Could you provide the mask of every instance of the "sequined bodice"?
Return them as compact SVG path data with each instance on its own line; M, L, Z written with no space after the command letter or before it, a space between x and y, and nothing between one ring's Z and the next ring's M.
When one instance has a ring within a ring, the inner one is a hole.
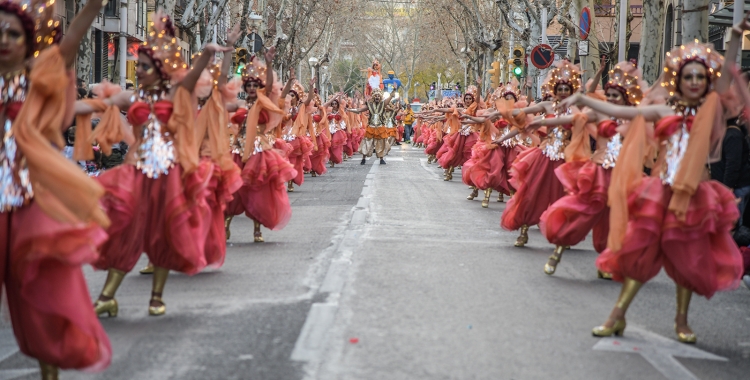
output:
M8 212L27 204L33 197L33 190L29 178L28 168L22 153L18 149L12 129L12 124L16 114L10 115L9 111L15 113L13 108L22 104L25 99L28 86L26 72L24 71L0 78L0 119L3 125L3 133L2 146L0 146L0 186L3 190L0 194L0 212Z
M672 185L679 170L681 162L684 157L687 150L690 137L690 132L693 120L697 112L697 108L683 107L679 107L675 105L674 107L676 115L665 118L656 123L655 132L665 150L665 162L661 167L660 176L662 183Z
M244 121L243 124L240 126L238 134L232 138L231 145L232 150L231 153L241 155L245 154L244 153L246 141L246 127Z
M383 112L385 103L382 102L378 103L372 102L368 102L367 105L369 113L368 121L368 125L372 127L378 127L383 126L385 122Z
M158 178L159 176L168 174L169 170L173 168L176 162L176 154L173 142L173 137L167 130L164 121L164 117L157 117L155 104L161 101L160 105L164 105L165 91L152 92L141 90L138 93L133 95L132 103L140 102L144 103L148 106L150 111L146 122L143 126L141 132L141 144L138 146L136 167L149 178Z
M331 134L335 134L337 131L346 129L346 125L345 121L341 118L339 114L332 114L330 115L329 116L329 130Z
M461 135L465 136L469 136L473 131L472 125L468 125L468 124L466 125L462 125L460 132Z
M546 140L543 145L542 150L543 154L548 157L552 161L557 161L565 159L564 151L570 141L571 133L562 126L555 126L548 134ZM554 114L558 117L564 115L570 114L570 110L566 110L565 112Z
M602 165L603 168L608 169L615 167L618 156L622 146L622 137L619 132L609 139L606 145L606 149L604 155Z

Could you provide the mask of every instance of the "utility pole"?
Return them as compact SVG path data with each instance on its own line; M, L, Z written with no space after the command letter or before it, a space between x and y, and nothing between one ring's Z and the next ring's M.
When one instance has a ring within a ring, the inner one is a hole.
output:
M618 54L618 62L626 61L627 57L625 49L626 45L626 28L628 8L628 0L620 0L620 11L618 25L618 47L619 45Z
M128 4L127 0L120 0L120 18L119 16L120 23L119 48L120 52L119 57L119 84L122 89L126 89L126 79L127 57L127 26Z

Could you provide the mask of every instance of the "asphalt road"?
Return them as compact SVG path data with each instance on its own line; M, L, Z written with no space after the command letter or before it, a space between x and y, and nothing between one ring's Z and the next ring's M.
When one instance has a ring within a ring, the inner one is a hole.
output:
M625 338L593 339L589 330L605 320L619 293L619 284L597 279L590 240L566 252L555 276L544 276L542 268L553 247L532 227L527 248L513 248L516 234L499 229L499 219L505 204L493 201L488 209L480 208L481 198L467 202L468 188L461 183L458 169L452 182L443 182L441 171L418 150L404 144L391 152L387 165L359 165L359 160L349 160L320 178L307 177L304 185L290 194L294 215L284 231L264 231L265 244L252 243L252 221L235 217L225 265L191 277L172 274L165 289L166 317L147 317L151 278L134 272L125 279L118 294L120 316L101 320L112 341L114 356L111 368L97 375L65 370L63 379L450 379L750 379L750 291L745 288L719 294L709 301L695 296L691 306L690 323L700 339L695 347L676 343L673 330L675 287L663 273L643 287L629 310ZM39 378L35 362L17 352L6 317L0 317L0 380ZM85 269L93 297L98 294L106 273Z

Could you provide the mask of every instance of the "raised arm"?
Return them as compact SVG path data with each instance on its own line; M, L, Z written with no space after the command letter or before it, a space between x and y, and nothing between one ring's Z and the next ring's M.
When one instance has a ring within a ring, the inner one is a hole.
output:
M266 74L267 76L266 80L265 93L266 96L269 96L273 90L274 78L272 67L274 58L276 53L276 49L273 45L265 54L265 62L267 66Z
M195 61L193 66L185 77L180 83L179 85L192 93L203 71L206 67L215 53L223 51L224 52L231 50L231 48L223 47L213 43L207 44L199 58Z
M602 56L601 58L600 67L594 76L592 82L589 87L587 92L591 93L596 91L596 90L598 86L601 81L604 70L605 70L606 56Z
M227 37L226 44L227 47L233 48L236 42L240 36L240 24L236 23L227 33ZM225 54L221 67L221 74L218 83L219 87L227 83L227 79L231 65L231 59L228 59L227 55Z
M281 98L284 100L291 90L293 83L295 79L294 69L290 69L289 78L285 86L282 91Z
M743 36L744 31L750 30L750 13L747 13L741 22L731 28L731 37L730 42L724 57L725 57L724 63L722 67L721 74L717 82L716 89L720 94L728 90L732 80L731 69L736 66L736 58L739 51Z
M308 108L313 98L314 85L315 81L315 77L312 77L310 80L310 84L309 88L308 95L304 103L305 106Z
M72 21L60 43L59 47L67 68L72 68L76 60L79 45L84 35L89 32L90 27L102 8L103 4L103 0L89 0Z

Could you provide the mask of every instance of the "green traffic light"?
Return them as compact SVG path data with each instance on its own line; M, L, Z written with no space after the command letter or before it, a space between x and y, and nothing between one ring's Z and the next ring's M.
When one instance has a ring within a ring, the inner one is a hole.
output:
M520 67L515 67L513 70L514 74L517 76L521 76L523 72L523 69Z
M244 64L240 64L237 68L236 74L241 74L244 69L245 65Z

